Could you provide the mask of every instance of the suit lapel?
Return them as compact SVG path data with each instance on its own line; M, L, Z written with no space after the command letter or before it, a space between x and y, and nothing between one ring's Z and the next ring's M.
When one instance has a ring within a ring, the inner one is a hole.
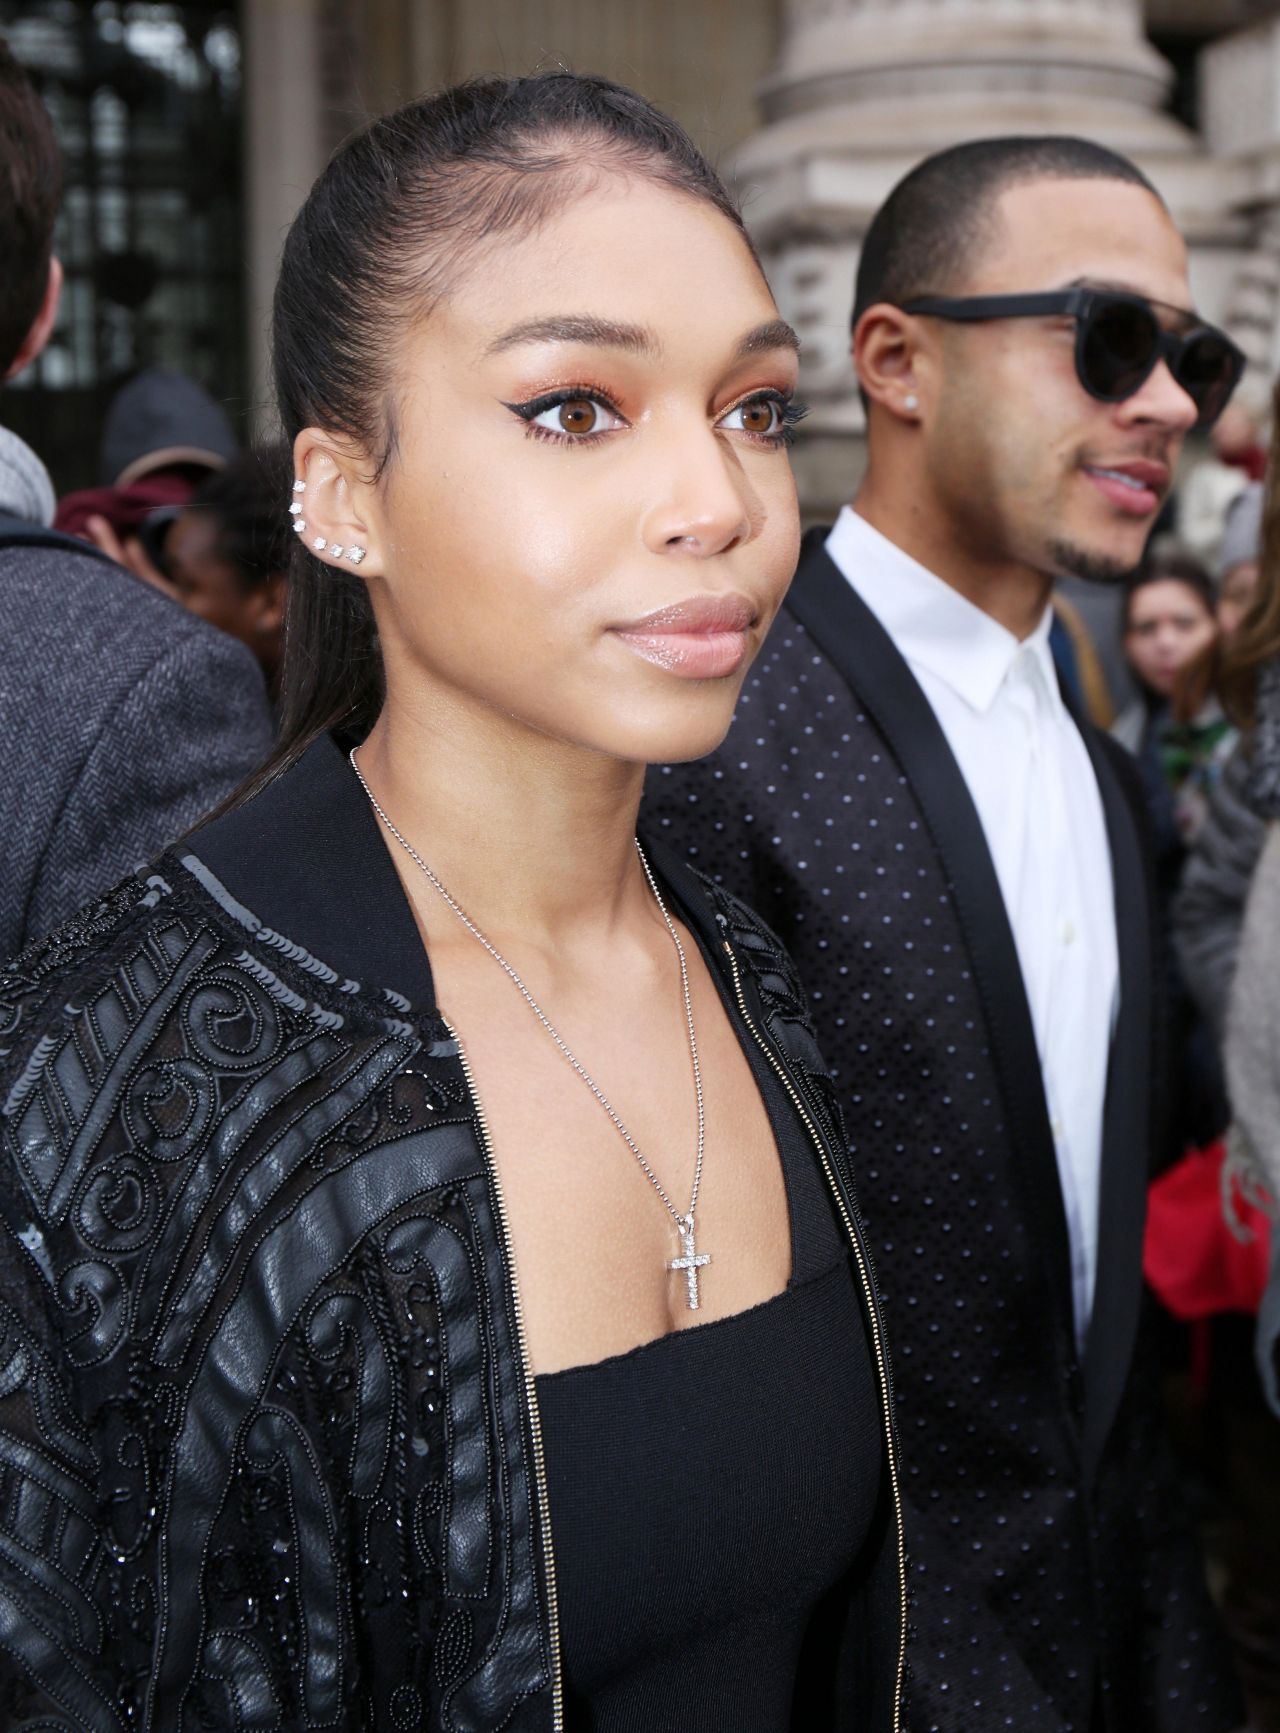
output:
M1013 935L981 822L966 784L930 704L889 636L825 553L825 532L810 532L787 606L841 673L854 696L870 712L906 776L941 859L965 939L1008 1116L1014 1160L1011 1179L1048 1261L1060 1332L1074 1341L1068 1236L1036 1042Z
M1154 1039L1152 989L1154 963L1148 871L1133 807L1127 796L1109 746L1087 722L1080 728L1092 761L1102 799L1111 853L1119 959L1120 1009L1110 1055L1104 1113L1096 1287L1085 1353L1085 1421L1083 1451L1086 1474L1093 1473L1116 1413L1131 1363L1141 1303L1142 1250L1151 1130L1151 1081Z

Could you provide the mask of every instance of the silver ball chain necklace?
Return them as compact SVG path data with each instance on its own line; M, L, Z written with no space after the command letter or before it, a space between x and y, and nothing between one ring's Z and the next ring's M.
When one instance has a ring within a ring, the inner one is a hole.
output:
M349 754L350 763L377 817L389 833L409 855L450 910L507 975L568 1064L592 1093L625 1143L674 1222L683 1252L665 1267L684 1276L688 1310L699 1310L699 1271L712 1261L709 1253L696 1251L695 1217L702 1174L705 1142L704 1098L685 951L638 838L635 845L646 879L677 954L698 1114L696 1155L689 1210L681 1215L612 1104L552 1024L514 967L509 963L461 907L420 854L390 819L365 780L353 748Z

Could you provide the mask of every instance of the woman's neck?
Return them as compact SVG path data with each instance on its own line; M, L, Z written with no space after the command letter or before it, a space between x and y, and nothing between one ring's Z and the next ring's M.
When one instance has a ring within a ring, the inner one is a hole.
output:
M384 811L472 919L501 948L504 933L553 949L558 943L607 938L642 910L650 920L649 897L633 840L645 768L560 742L492 715L445 718L388 704L357 756L361 772Z

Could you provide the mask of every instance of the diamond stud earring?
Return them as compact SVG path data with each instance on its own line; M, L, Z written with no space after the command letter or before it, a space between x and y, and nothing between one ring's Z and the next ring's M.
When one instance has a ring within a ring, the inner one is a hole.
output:
M335 542L329 545L329 552L332 557L337 558L341 558L345 551L342 545Z
M305 531L307 526L303 520L299 517L294 519L292 525L294 531L301 534Z
M324 551L327 545L327 538L321 535L314 538L312 544L313 548L318 552Z
M909 411L916 411L919 407L919 400L917 395L913 393L907 395L904 400L904 408Z
M347 554L352 563L358 566L362 561L366 555L366 548L356 545L351 547L347 550Z
M292 484L292 491L295 493L301 493L305 491L306 485L305 480L301 479L295 479Z

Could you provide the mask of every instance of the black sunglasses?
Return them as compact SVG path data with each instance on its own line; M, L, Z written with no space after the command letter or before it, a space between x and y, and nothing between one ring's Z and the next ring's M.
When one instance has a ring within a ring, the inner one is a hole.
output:
M1224 332L1203 324L1181 334L1162 329L1152 302L1138 295L1116 291L1075 288L1057 292L959 297L925 296L901 303L901 311L966 322L1022 317L1069 316L1076 320L1075 367L1081 385L1095 400L1120 402L1136 394L1163 358L1176 381L1198 408L1197 426L1209 427L1223 411L1243 372L1246 357Z

